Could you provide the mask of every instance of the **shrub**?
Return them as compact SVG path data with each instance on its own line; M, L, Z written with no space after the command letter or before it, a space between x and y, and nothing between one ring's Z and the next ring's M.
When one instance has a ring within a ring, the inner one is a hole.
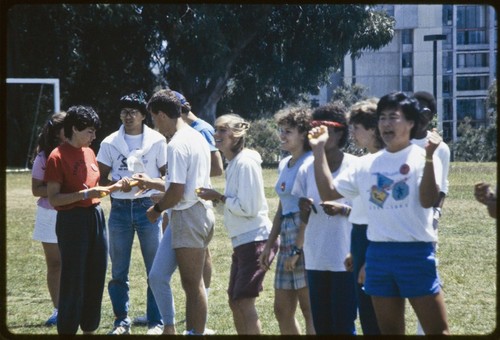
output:
M246 146L259 152L263 160L264 165L273 165L278 163L280 159L280 140L278 135L276 121L272 118L261 118L250 122L250 127L248 133L247 143Z
M450 146L454 154L454 160L458 161L493 162L497 160L497 132L496 117L492 117L492 122L486 127L482 126L475 128L472 126L470 117L465 117L463 121L458 128L459 139L452 144Z

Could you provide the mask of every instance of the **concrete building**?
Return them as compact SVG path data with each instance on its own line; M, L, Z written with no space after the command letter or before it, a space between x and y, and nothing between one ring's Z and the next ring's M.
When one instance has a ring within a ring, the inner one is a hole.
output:
M422 90L434 93L434 81L438 106L438 124L443 133L445 141L456 140L458 123L467 116L472 118L473 124L478 125L487 124L489 120L485 103L489 86L497 77L497 16L494 8L487 5L461 5L379 5L396 19L395 34L391 43L377 51L364 51L360 59L353 61L349 55L345 57L343 68L340 74L332 75L332 84L321 92L316 100L321 104L330 100L334 88L343 81L347 84L357 83L367 88L368 95L380 97L394 90L400 90L410 94Z

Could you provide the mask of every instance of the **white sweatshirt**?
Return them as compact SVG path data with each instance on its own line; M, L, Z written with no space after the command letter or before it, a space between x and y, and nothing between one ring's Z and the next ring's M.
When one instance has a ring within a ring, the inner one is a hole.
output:
M270 232L272 224L268 216L268 206L265 195L261 164L262 162L261 156L255 150L244 149L233 159L228 164L226 171L226 183L225 194L226 198L224 210L224 222L230 238L264 227Z

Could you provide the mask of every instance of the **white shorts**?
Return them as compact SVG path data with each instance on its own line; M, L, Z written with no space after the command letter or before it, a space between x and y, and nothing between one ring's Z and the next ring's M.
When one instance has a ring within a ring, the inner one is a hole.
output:
M58 243L56 234L55 230L57 214L57 211L53 209L48 209L38 206L35 219L35 226L33 234L33 240L34 240L46 243Z

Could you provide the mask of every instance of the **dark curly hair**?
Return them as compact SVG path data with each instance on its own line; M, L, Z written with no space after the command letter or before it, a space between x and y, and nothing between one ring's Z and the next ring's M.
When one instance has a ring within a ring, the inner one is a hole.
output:
M79 132L89 127L92 127L96 129L99 129L101 125L101 122L99 117L92 107L88 106L78 105L76 106L71 106L67 111L67 115L64 121L64 134L66 138L70 139L73 134L72 128L75 127Z
M274 117L277 124L280 125L287 125L291 127L296 127L299 133L307 133L311 129L311 125L312 115L311 109L304 107L294 107L290 108L284 109L276 113ZM311 149L309 142L306 137L304 140L304 150L310 151Z

